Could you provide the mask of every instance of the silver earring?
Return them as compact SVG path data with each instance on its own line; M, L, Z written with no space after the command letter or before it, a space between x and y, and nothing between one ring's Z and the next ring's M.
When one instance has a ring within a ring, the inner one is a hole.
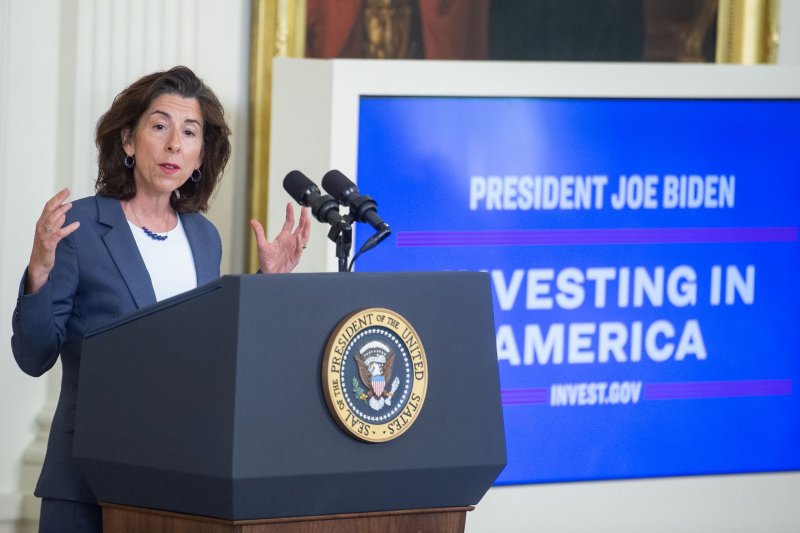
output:
M199 169L195 169L192 173L190 177L190 178L193 183L197 183L201 181L202 177L202 173Z
M135 156L130 156L126 155L123 161L125 167L129 169L133 169L135 165Z

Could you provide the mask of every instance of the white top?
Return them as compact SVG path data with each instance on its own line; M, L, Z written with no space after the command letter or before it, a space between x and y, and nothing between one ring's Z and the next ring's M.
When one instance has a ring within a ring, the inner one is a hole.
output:
M176 228L158 235L168 235L166 240L156 240L144 233L143 229L128 221L135 240L151 279L157 302L162 300L197 287L197 276L191 249L179 216Z

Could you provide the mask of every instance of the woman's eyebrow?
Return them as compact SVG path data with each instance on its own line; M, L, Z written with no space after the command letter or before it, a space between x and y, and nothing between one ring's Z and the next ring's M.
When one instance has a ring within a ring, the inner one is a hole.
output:
M157 114L162 115L170 120L173 120L171 115L168 112L156 109L151 114L151 116L155 114ZM184 123L193 123L199 125L197 126L202 126L199 120L192 118L188 118L184 120Z

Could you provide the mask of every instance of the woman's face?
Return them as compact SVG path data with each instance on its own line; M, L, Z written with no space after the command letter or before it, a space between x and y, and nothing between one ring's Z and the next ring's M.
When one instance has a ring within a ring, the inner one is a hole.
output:
M143 194L151 197L168 196L175 190L179 188L202 163L203 149L203 130L202 113L198 101L193 98L185 98L172 94L162 94L155 99L139 119L135 130L132 135L129 130L123 131L123 146L127 155L136 157L133 172L137 188L137 195Z

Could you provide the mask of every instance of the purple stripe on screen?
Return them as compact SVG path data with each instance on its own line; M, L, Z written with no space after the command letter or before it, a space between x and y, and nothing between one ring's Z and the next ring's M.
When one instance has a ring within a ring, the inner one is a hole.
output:
M510 389L501 391L501 401L503 405L545 404L549 402L549 389L545 388L534 388L532 389Z
M752 380L730 381L686 382L662 383L652 383L644 385L644 400L651 400L722 398L766 396L783 396L792 394L792 380L785 379L781 380Z
M468 246L507 246L568 245L625 244L667 244L712 243L769 242L793 242L798 240L798 227L722 227L720 228L629 228L583 229L467 231L438 231L398 232L396 237L397 247Z

